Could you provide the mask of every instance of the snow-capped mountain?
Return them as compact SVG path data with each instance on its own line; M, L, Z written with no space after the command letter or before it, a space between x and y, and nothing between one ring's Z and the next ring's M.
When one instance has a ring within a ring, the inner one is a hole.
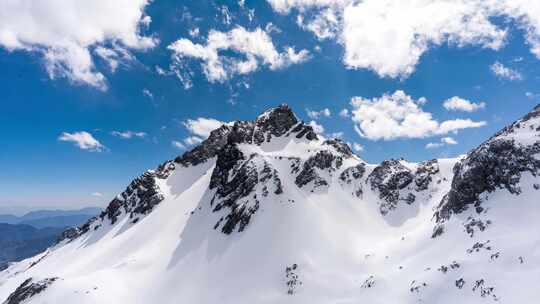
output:
M325 139L297 118L288 106L282 105L262 114L255 121L240 121L220 127L195 149L140 176L112 201L103 213L80 227L65 231L59 243L42 254L12 265L0 274L0 300L7 304L24 303L382 303L539 303L540 291L536 286L540 276L540 148L540 106L519 121L501 131L465 156L457 159L436 159L414 164L403 160L388 160L378 164L368 164L353 154L348 145L337 139Z

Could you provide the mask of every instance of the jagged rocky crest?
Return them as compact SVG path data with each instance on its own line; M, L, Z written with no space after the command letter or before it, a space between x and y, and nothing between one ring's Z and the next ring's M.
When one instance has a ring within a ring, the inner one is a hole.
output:
M216 193L212 201L216 212L227 207L231 212L216 224L216 228L222 224L222 231L229 234L238 225L240 232L248 224L250 216L258 209L258 202L250 206L237 201L251 193L257 183L271 180L275 188L274 193L279 194L281 187L280 181L274 169L265 164L260 167L255 163L256 155L250 155L246 157L234 146L238 144L251 144L260 145L266 142L270 142L273 137L292 136L298 139L317 140L318 138L312 127L299 120L288 105L284 104L260 114L255 121L237 121L231 124L226 124L211 132L208 138L191 150L171 161L167 161L154 170L150 170L133 180L127 188L110 202L106 209L100 214L99 218L93 218L82 226L66 229L58 241L72 240L87 232L92 228L97 230L100 226L99 221L107 220L114 225L122 214L129 214L131 222L135 223L154 209L164 198L155 179L166 179L177 166L195 166L215 157L217 165L212 175L211 189L216 189ZM329 141L328 143L350 154L350 149L342 143ZM263 196L269 190L269 185L264 185L262 189ZM231 182L226 179L229 175L235 176Z
M196 147L173 160L165 162L156 169L148 171L131 182L126 190L113 199L100 216L79 227L67 229L59 240L72 240L92 229L98 229L105 220L114 225L120 216L127 215L133 224L151 212L164 198L156 180L168 178L177 166L190 167L215 159L216 163L212 173L209 189L212 193L210 204L213 212L219 213L220 217L213 227L227 234L244 230L268 194L279 195L283 192L283 183L276 168L255 152L247 154L237 147L239 143L258 146L271 142L273 138L288 137L310 141L319 139L312 127L300 121L286 104L262 113L255 121L238 121L224 125L210 133L209 137ZM364 162L343 168L343 163L354 155L348 144L338 139L329 139L319 144L329 148L314 152L304 159L294 156L287 157L295 185L299 188L309 192L326 189L336 177L337 182L357 198L362 198L365 185L379 197L379 209L383 216L396 209L400 203L411 205L417 201L417 196L427 190L434 181L440 184L439 163L435 159L422 162L412 167L402 160L387 160L370 170ZM525 129L539 133L540 123L536 120L540 115L540 106L520 120L502 130L470 153L455 166L451 189L444 197L435 212L435 221L440 224L450 217L451 213L460 213L472 205L478 213L483 211L480 194L502 188L516 194L520 192L518 183L523 172L529 172L535 176L540 171L540 161L534 157L540 152L540 141L527 144L520 143L512 135ZM439 234L442 227L436 226L436 230Z
M468 153L466 157L456 164L453 170L454 174L450 191L446 194L441 202L435 215L437 223L441 223L448 219L451 215L463 212L470 206L474 206L476 213L482 213L485 209L480 194L489 193L499 189L505 189L513 194L522 193L519 184L523 173L528 172L534 176L540 174L540 161L538 157L540 150L540 104L531 112L511 125L501 130L492 137L475 149ZM521 138L523 133L528 133L527 140L523 142ZM440 234L441 228L437 227Z
M416 198L416 193L427 190L429 185L433 181L433 176L439 173L439 167L437 159L422 162L418 165L415 171L403 164L403 161L393 159L384 161L371 172L367 178L366 182L370 184L372 190L378 193L380 200L380 212L384 215L397 208L399 202L401 201L409 205L415 202Z

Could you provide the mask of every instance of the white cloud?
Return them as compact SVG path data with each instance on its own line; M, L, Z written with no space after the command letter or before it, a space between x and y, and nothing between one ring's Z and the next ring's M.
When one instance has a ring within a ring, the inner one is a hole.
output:
M178 141L174 141L174 139L171 143L172 146L178 149L182 150L186 149L185 145Z
M540 59L540 2L533 0L420 0L365 0L361 1L349 0L267 0L275 11L281 14L288 14L297 10L297 25L312 32L320 39L333 38L344 47L343 63L348 67L355 69L370 69L382 77L406 77L413 73L422 56L430 49L444 45L460 47L471 46L497 50L505 45L508 27L516 25L525 33L525 38L533 54ZM499 24L492 21L499 17L513 22Z
M194 28L190 30L189 31L189 35L194 38L199 36L200 32L200 29L197 27Z
M151 99L154 99L154 95L153 94L149 89L145 88L142 91L143 95Z
M429 1L420 0L395 1L391 0L367 0L346 7L343 14L343 30L341 41L345 48L344 63L349 68L366 68L374 71L379 75L385 77L406 77L413 72L421 57L431 46L438 46L446 43L460 47L468 45L477 45L484 48L499 49L503 44L506 32L498 28L490 22L489 17L480 4L473 1L458 0L454 1L436 0Z
M212 118L199 117L195 119L188 119L182 123L191 135L187 137L183 140L184 144L189 146L196 145L200 143L210 135L211 131L219 128L226 123Z
M106 81L104 75L96 69L91 53L94 49L96 54L107 61L113 71L128 53L127 49L134 49L143 50L155 46L157 42L155 38L143 36L140 31L149 24L151 19L144 15L144 10L149 0L120 0L116 1L102 0L86 1L26 0L0 1L0 46L10 51L25 51L43 54L46 69L51 79L59 77L65 77L74 83L90 85L100 89L106 89ZM105 45L115 46L107 49Z
M444 145L441 143L435 143L431 142L425 145L427 146L424 146L428 149L433 149L442 147Z
M330 7L341 7L351 2L350 0L267 0L275 11L282 14L287 14L293 9L298 9L302 11L315 7L321 8Z
M351 101L352 109L352 119L355 124L355 129L360 136L373 140L391 140L399 138L422 138L456 132L461 129L470 128L474 128L484 126L486 122L477 122L466 119L457 119L440 122L434 119L431 113L422 110L418 102L402 91L398 90L392 94L385 94L380 97L370 99L361 97L353 97Z
M93 152L100 152L107 148L103 145L89 133L85 131L81 131L79 132L69 133L64 131L58 138L59 141L72 142L78 147L83 150L87 150Z
M450 137L444 137L440 139L440 142L431 142L427 144L426 143L426 148L429 149L433 149L442 147L446 145L456 145L457 143L457 141Z
M122 138L123 139L130 139L135 137L142 138L146 137L147 135L147 133L138 131L140 132L132 131L128 130L129 131L113 131L112 130L111 135Z
M512 81L518 81L523 79L523 77L521 73L513 69L507 67L498 61L497 61L490 66L490 70L498 77L502 79L504 79Z
M342 138L344 134L343 132L333 132L335 133L330 133L329 136L331 138Z
M324 128L321 124L319 124L316 122L312 120L313 121L310 121L308 125L312 127L315 133L319 134L323 134L325 129Z
M327 108L326 108L319 111L315 111L307 109L307 114L309 118L313 119L317 119L321 117L327 117L325 118L331 117L331 111Z
M206 138L209 136L210 132L220 127L225 123L221 121L211 118L207 118L201 117L199 118L186 120L183 124L190 133L195 135L199 137Z
M187 137L183 140L186 145L195 145L200 143L204 140L202 138L195 136L190 136L188 137Z
M337 34L339 27L340 19L340 15L332 8L328 8L323 10L318 14L307 18L302 15L298 15L296 23L302 28L306 30L310 31L320 40L334 38Z
M451 137L443 137L442 139L441 137L441 142L446 144L449 145L456 145L457 143L458 142Z
M259 28L251 31L239 26L228 32L223 32L215 30L210 30L205 44L197 44L188 39L184 38L178 40L168 46L173 53L172 69L182 69L186 64L185 59L197 59L202 61L202 69L204 74L209 82L223 82L236 75L244 75L254 72L261 66L267 66L272 70L281 69L293 64L301 63L309 58L309 53L306 49L297 52L291 47L286 47L281 53L277 51L275 46L267 32ZM190 78L189 74L179 74L184 78ZM240 56L234 56L229 53L224 54L225 50Z
M339 116L343 118L347 118L351 115L350 114L348 109L343 109L339 112Z
M354 142L352 145L353 150L357 152L361 152L365 149L364 148L361 144Z
M448 99L443 102L443 107L448 110L455 111L459 111L472 112L481 109L485 108L486 104L484 102L476 103L470 101L457 96L455 96Z
M128 50L122 47L116 46L112 48L108 48L100 46L97 46L94 51L100 58L107 62L111 71L115 73L120 64L127 66L130 62L134 60L134 58Z
M102 193L98 192L94 192L90 194L93 196L97 197L101 197L104 195Z

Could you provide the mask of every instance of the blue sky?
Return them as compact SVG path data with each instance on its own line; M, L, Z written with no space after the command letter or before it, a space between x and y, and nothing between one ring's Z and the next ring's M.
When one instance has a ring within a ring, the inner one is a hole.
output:
M88 20L88 28L102 31L104 35L94 37L70 27L58 29L58 18L41 9L28 12L0 0L0 18L11 13L9 21L0 21L0 85L2 108L0 115L2 147L0 151L0 206L73 207L105 204L137 175L190 148L188 137L204 138L204 122L195 119L206 118L224 122L253 118L262 111L283 102L288 103L303 120L323 126L326 136L337 135L355 146L360 157L371 163L402 157L414 161L437 157L452 157L467 152L501 128L528 112L540 99L540 55L534 53L536 29L540 19L502 7L496 12L487 11L482 13L494 28L487 28L482 20L477 24L448 24L457 16L436 16L422 24L412 24L410 20L391 19L399 29L411 27L415 35L411 44L391 42L410 32L379 31L378 19L363 26L347 20L354 12L360 18L372 8L344 1L305 1L305 6L276 0L260 1L138 1L122 2L135 13L129 16L118 15L116 24L100 24L94 14L116 17L119 11L108 11L96 4L95 10L76 10ZM218 61L225 75L202 67L213 54L207 39L211 31L220 32L228 48L218 49ZM387 112L394 103L421 122L417 131L403 125L403 121ZM18 14L34 16L38 29L45 32L38 37L23 30L29 27ZM457 119L468 120L468 127L455 131L443 129L439 124ZM411 4L410 19L424 20L426 12ZM400 126L388 131L381 127L388 115ZM465 7L475 14L485 8L471 0ZM412 53L420 45L419 62L399 56ZM524 9L540 10L534 2L521 1ZM234 65L244 61L252 65L242 72ZM183 45L174 51L168 47L183 37ZM453 97L460 101L452 108L443 104ZM392 16L402 8L390 5L388 15ZM240 50L248 45L254 60L249 62L249 54ZM328 24L327 14L334 14L338 21ZM92 139L75 137L85 131ZM338 114L344 109L348 110L348 116ZM184 75L183 83L174 72ZM321 30L333 33L326 38ZM366 28L378 33L367 35ZM308 115L308 110L321 113ZM122 6L120 12L131 11ZM443 0L431 0L436 5ZM195 120L190 129L189 119Z

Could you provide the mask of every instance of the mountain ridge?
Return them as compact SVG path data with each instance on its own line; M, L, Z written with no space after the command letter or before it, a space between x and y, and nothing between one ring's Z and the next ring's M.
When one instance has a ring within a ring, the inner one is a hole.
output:
M325 139L296 117L288 106L281 105L262 114L252 121L239 121L220 127L198 146L138 177L98 216L80 227L65 231L58 245L35 257L13 265L0 274L0 298L13 299L21 295L32 303L43 301L94 303L114 302L145 303L156 301L167 303L187 302L192 303L327 303L332 302L407 303L477 303L481 300L514 303L532 303L540 294L531 284L540 274L540 255L537 247L538 241L530 232L540 228L535 220L540 214L535 202L539 192L538 166L540 123L538 107L461 158L435 159L413 164L404 160L388 160L378 164L368 164L355 155L347 144L338 139Z

